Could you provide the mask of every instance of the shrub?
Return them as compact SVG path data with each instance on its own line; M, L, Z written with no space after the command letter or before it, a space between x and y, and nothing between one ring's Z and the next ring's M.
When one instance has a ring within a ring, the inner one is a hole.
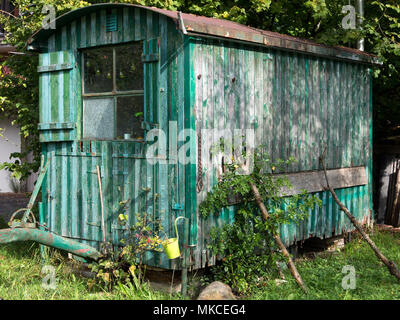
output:
M282 193L282 187L290 188L291 184L285 175L276 176L271 173L278 172L283 172L284 168L295 161L292 157L287 161L281 160L272 163L269 157L263 153L261 147L255 152L254 163L254 171L248 175L238 175L237 171L240 165L233 161L228 165L221 179L200 205L200 211L203 217L207 218L210 214L218 214L222 208L229 206L228 200L233 194L240 197L241 201L237 206L235 213L235 221L230 225L226 225L221 228L215 228L210 231L211 240L209 247L220 262L212 268L214 279L223 281L231 286L234 291L240 294L249 293L253 287L260 286L271 276L272 268L278 260L281 261L285 258L279 254L272 236L277 233L280 224L297 223L307 218L310 209L320 204L320 198L307 194L306 190L299 194L288 197ZM270 214L270 218L264 221L254 200L254 196L250 188L250 182L257 185L264 203Z

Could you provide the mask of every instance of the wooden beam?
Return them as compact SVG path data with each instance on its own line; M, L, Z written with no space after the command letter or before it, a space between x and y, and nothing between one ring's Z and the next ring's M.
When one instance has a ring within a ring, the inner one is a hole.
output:
M324 191L327 188L325 180L324 171L313 171L284 174L276 174L275 177L279 177L286 176L292 185L292 188L289 189L285 187L281 189L281 195L288 196L299 194L305 189L309 193ZM366 173L366 168L361 166L359 167L344 168L327 170L328 177L331 185L335 189L339 189L364 185L368 184ZM228 204L233 205L241 203L242 199L240 195L231 193L228 197Z
M60 71L69 70L73 69L73 64L71 63L63 63L61 64L55 64L44 66L38 66L37 71L38 73L51 72L55 72Z
M39 123L38 126L38 130L42 131L49 130L71 130L75 128L76 126L77 125L73 122L61 122L59 123L53 122L51 123Z
M322 171L314 171L293 173L282 175L275 175L278 176L286 176L292 185L292 188L282 188L282 194L289 195L300 194L304 188L310 193L323 191L327 187L325 179L324 172ZM327 174L332 188L337 189L345 188L363 185L367 185L366 167L351 167L349 168L344 168L327 170Z

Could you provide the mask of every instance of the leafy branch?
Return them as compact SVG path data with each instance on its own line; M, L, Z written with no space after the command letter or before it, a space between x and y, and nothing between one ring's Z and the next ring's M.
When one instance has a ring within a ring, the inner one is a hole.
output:
M268 266L276 265L277 260L286 261L292 273L302 289L306 290L304 285L285 247L280 239L279 230L281 225L291 223L298 223L307 218L311 208L321 205L321 200L316 196L311 196L305 191L300 194L288 197L282 193L282 187L291 188L290 181L283 175L274 175L273 172L281 172L295 160L292 158L286 161L280 160L273 164L269 157L262 152L261 147L255 152L254 163L254 170L248 175L237 174L241 165L234 161L226 166L226 170L218 183L199 206L200 213L205 220L211 215L217 215L228 206L232 205L231 199L241 199L236 204L234 222L221 228L213 228L210 233L212 239L209 248L223 263L214 267L215 275L230 284L237 292L244 293L250 290L250 284L258 285L259 279L267 278ZM275 248L275 254L271 256L271 248Z

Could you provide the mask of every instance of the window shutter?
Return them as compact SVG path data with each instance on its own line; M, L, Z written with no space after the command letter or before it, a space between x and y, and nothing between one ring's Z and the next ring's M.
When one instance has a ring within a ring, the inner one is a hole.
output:
M77 133L77 112L78 108L77 103L80 92L80 87L77 78L77 59L72 51L57 51L59 52L44 53L39 55L39 64L38 68L39 76L39 93L40 97L39 116L39 124L38 126L41 142L70 141L76 139Z

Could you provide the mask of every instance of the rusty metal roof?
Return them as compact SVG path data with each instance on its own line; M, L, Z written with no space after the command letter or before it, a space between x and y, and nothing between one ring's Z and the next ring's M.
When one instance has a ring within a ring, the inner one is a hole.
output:
M15 47L10 45L6 43L0 43L0 54L1 56L5 56L9 54L11 52L15 51L16 49ZM0 42L2 41L0 38Z
M268 47L320 56L324 56L342 60L371 64L381 64L377 56L356 49L340 46L329 46L321 44L308 40L298 38L274 32L258 29L243 25L229 20L212 18L184 13L180 13L188 35L197 36L210 36L232 41L241 41L263 46ZM97 4L74 10L62 15L56 19L57 26L61 26L81 16L104 8L106 9L119 8L128 6L141 8L155 12L168 17L174 20L179 26L179 12L168 10L131 4L109 4ZM30 45L42 39L46 39L55 31L50 29L40 29L28 40L27 44Z

